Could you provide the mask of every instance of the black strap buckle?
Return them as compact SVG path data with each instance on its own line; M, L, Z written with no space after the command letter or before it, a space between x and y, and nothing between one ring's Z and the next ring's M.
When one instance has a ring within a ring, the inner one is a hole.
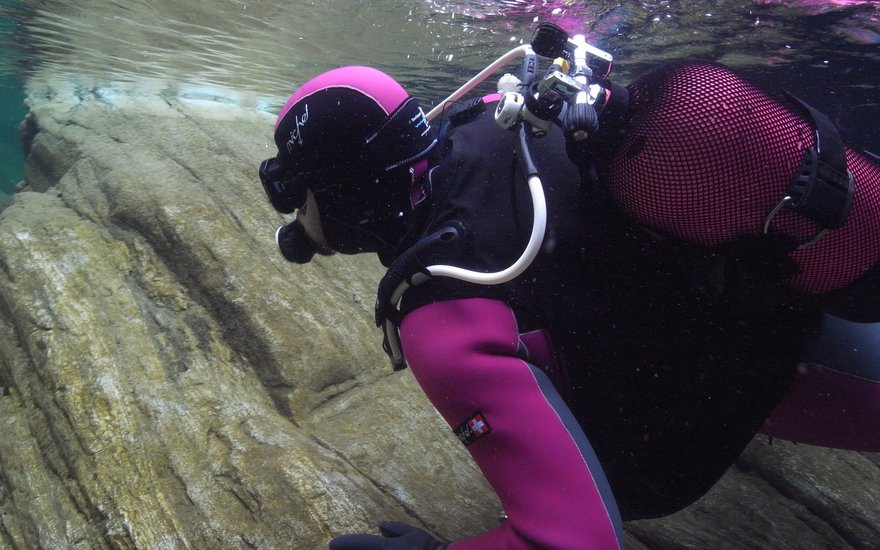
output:
M844 145L837 131L829 119L796 97L786 94L787 98L800 107L809 115L814 124L816 136L815 147L806 150L800 167L781 201L770 211L765 219L763 230L765 234L769 232L769 227L773 218L783 207L793 210L799 214L817 223L820 227L818 234L808 241L799 245L799 249L813 245L830 230L842 227L845 223L852 206L855 188L852 174L847 170Z
M842 227L852 206L854 190L854 181L851 173L845 169L845 163L843 170L824 162L816 148L811 148L805 151L799 172L793 179L788 190L788 195L791 199L786 206L811 219L824 228L835 229ZM817 143L820 138L817 131Z

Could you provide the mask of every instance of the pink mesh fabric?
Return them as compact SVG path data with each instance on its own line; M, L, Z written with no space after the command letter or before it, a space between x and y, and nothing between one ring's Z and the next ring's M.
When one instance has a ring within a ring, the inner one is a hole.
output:
M852 209L844 227L830 232L814 246L793 252L792 257L801 265L802 273L791 281L793 288L810 293L824 293L839 289L856 279L880 259L880 165L857 152L847 148L846 154L848 168L853 175L856 187Z
M626 137L605 166L614 200L632 218L679 238L701 245L717 245L739 237L760 234L767 214L781 201L801 161L804 149L814 146L814 133L809 120L754 87L723 66L711 64L679 64L657 69L630 85L631 108ZM803 271L789 282L795 289L808 293L824 293L839 289L860 276L880 258L880 166L858 153L847 149L848 166L857 181L853 208L845 227L831 232L815 245L791 254ZM772 229L805 243L819 231L815 223L785 208L773 219Z

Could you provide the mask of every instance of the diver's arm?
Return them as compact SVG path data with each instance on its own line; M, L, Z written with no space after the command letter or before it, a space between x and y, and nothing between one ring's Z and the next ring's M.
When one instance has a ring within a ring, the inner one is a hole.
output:
M469 452L498 495L509 519L493 530L478 537L449 544L449 550L503 548L512 550L593 548L609 549L622 547L622 529L619 514L603 472L586 437L544 372L518 357L519 336L515 318L508 305L500 301L478 298L437 302L414 310L403 319L400 335L409 365L429 399L467 446Z

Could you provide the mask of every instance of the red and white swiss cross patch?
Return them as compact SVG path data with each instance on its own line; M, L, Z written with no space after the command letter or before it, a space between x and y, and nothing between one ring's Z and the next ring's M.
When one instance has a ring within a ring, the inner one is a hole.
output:
M482 413L475 413L472 417L453 430L461 442L467 446L491 432L491 428Z

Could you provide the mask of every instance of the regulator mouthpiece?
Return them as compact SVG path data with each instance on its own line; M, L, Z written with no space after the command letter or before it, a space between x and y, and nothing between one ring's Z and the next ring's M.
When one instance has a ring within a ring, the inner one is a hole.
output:
M550 58L564 57L570 59L570 54L568 46L569 40L569 34L563 29L553 23L545 22L538 25L532 39L531 45L535 53L543 57Z
M288 261L293 263L302 264L308 263L314 256L316 252L316 245L307 235L303 226L297 220L292 223L279 227L276 233L276 242L283 257Z
M577 66L582 64L590 66L587 76L593 78L607 78L610 74L614 58L608 53L587 43L583 35L569 36L565 30L552 23L546 22L540 24L533 35L531 46L535 53L545 58L562 58L576 65L574 72L586 72L586 66Z

